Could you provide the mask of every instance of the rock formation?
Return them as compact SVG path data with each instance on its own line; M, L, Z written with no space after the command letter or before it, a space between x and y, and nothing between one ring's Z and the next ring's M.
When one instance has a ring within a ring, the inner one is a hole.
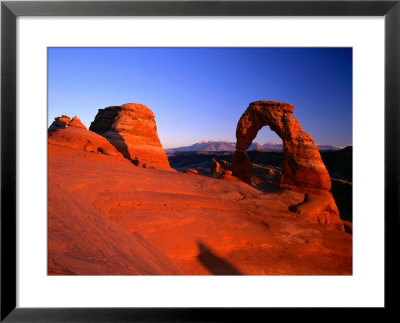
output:
M235 179L232 175L232 171L228 170L225 170L222 174L217 177L220 179L228 180Z
M56 130L62 129L66 129L68 126L71 120L69 116L63 115L60 117L56 117L52 124L50 126L48 130L48 133L50 133Z
M213 158L211 163L210 172L211 176L217 176L219 174L220 170L220 164L217 160Z
M220 163L221 167L226 170L230 170L231 166L231 163L227 161L223 160L221 160Z
M251 181L252 169L252 165L250 160L249 159L245 150L243 151L237 149L233 154L232 156L231 169L233 173L233 175L241 179L246 182L250 182Z
M76 116L71 119L67 116L64 115L60 117L57 117L48 130L48 143L93 152L103 153L103 154L122 157L121 153L118 152L115 147L110 144L106 139L99 135L88 130Z
M144 105L140 104L129 103L121 106L111 106L104 109L99 109L94 121L90 125L89 130L93 131L105 138L121 152L124 157L129 159L138 166L145 166L149 168L155 168L171 170L166 154L161 145L157 132L155 117L152 111Z
M231 168L233 175L247 182L251 182L252 165L247 155L246 151L261 128L268 125L283 141L283 150L285 154L280 180L280 187L307 193L303 203L292 208L294 211L301 215L309 222L326 223L333 224L343 231L343 225L339 217L339 213L330 191L331 187L331 182L329 174L322 160L318 149L310 135L302 130L299 122L293 115L294 107L290 104L271 101L258 101L250 104L239 120L236 131L236 150L233 155Z

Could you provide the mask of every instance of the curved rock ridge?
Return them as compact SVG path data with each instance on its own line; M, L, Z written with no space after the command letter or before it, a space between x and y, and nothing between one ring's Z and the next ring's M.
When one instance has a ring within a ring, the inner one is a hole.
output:
M280 187L307 193L304 203L293 208L294 211L302 215L311 222L334 224L343 231L343 225L340 219L338 210L330 192L331 182L329 174L321 158L319 151L312 138L307 132L303 131L299 122L293 115L294 108L292 104L270 101L257 101L250 104L239 120L236 131L237 142L231 165L233 175L247 182L251 182L252 165L247 155L246 151L262 127L268 126L283 140L283 150L285 154L280 180Z
M166 154L159 139L154 114L149 108L142 104L130 103L119 106L111 106L104 109L99 109L94 121L90 125L89 130L97 133L105 138L121 152L124 157L129 159L138 166L171 170Z
M114 156L122 157L121 153L103 137L93 132L88 130L78 117L71 118L64 115L60 117L57 117L48 130L48 143L92 152L96 152Z

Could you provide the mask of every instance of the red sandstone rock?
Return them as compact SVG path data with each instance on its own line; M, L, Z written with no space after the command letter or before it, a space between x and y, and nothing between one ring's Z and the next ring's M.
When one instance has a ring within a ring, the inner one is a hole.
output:
M252 164L248 157L246 151L236 150L233 154L232 159L231 168L233 175L241 179L246 182L250 182L251 180L252 168Z
M74 116L70 122L69 122L68 126L73 127L81 128L87 130L86 126L83 124L77 116L75 116L75 118Z
M246 150L251 144L260 129L265 126L268 126L281 137L285 154L285 158L282 171L281 180L281 186L284 187L296 186L302 188L305 192L307 188L315 189L330 190L331 186L330 177L322 160L319 152L310 135L302 130L300 125L296 118L292 115L294 109L293 105L289 104L271 101L258 101L251 103L239 121L236 132L237 141L236 148L244 154ZM251 174L249 170L245 174ZM250 167L249 163L246 167Z
M197 176L132 166L127 159L93 153L57 145L49 145L48 162L49 177L48 194L48 274L115 275L170 275L175 273L183 275L237 274L250 275L352 275L352 235L336 230L328 230L328 226L306 223L299 221L303 216L289 211L289 207L303 202L305 194L288 190L266 194L232 176L232 180L221 180L205 176Z
M70 121L70 117L63 115L60 117L56 117L54 122L51 125L48 130L49 133L59 129L64 129L69 125Z
M68 116L64 116L60 117L57 117L53 123L49 128L48 143L92 152L96 152L114 156L122 157L122 154L117 151L105 138L93 132L86 129L86 128L76 116L71 120Z
M240 181L237 178L232 176L232 171L228 170L224 171L220 176L218 176L219 179L235 181Z
M94 121L90 125L89 130L93 131L107 139L111 143L121 152L123 156L135 162L139 166L153 167L161 169L171 170L166 154L161 145L157 132L155 117L152 111L144 105L140 104L129 103L121 106L111 106L104 109L99 109Z
M346 221L342 220L344 221L342 221L346 232L347 232L351 234L352 234L353 230L353 227L352 222Z
M187 173L191 174L198 175L198 171L194 169L185 169L183 172L183 173Z
M172 275L181 273L162 250L146 239L136 230L127 230L121 226L95 207L91 198L101 192L106 192L114 186L105 184L108 178L123 182L119 179L131 170L139 170L133 166L124 158L91 153L57 145L49 145L48 209L48 275ZM125 167L122 171L121 164Z
M335 203L329 192L331 188L331 182L329 174L325 166L322 161L319 151L312 138L309 134L303 131L298 121L293 115L294 107L290 104L271 101L258 101L250 104L239 120L236 131L236 150L233 155L231 167L234 175L243 180L249 182L251 178L252 170L252 165L247 156L246 151L261 128L267 126L279 135L283 142L283 148L285 156L280 179L280 187L296 190L301 192L319 194L325 199L323 203L318 199L319 203L315 202L306 201L301 208L298 208L298 212L302 214L307 213L309 217L318 217L317 210L311 211L311 206L316 207L318 203L322 205L329 205L328 215L324 215L324 220L317 220L322 223L341 223L337 225L343 231L343 226L340 221L339 214Z
M211 176L217 176L219 174L221 166L219 162L213 158L211 163L210 172Z
M312 223L327 224L332 226L336 228L341 231L344 231L344 227L342 222L339 216L339 212L337 208L336 204L331 193L327 192L324 194L318 194L306 193L305 196L304 202L293 207L292 211L294 211L301 216L300 221L306 223Z

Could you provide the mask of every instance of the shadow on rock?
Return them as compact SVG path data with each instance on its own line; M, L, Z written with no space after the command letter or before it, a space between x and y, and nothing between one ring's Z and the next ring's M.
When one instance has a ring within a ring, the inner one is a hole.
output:
M197 242L199 251L197 258L199 261L211 274L216 275L242 275L242 273L232 265L228 262L224 260L216 255L204 244L200 241Z
M136 166L139 166L140 162L136 158L132 158L128 149L128 145L126 144L125 140L119 133L113 132L112 133L108 133L102 134L101 135L123 155L123 157L127 159Z
M265 194L276 193L278 193L282 191L279 187L279 183L274 183L265 179L261 178L255 178L250 185L251 186L261 192Z
M131 160L131 157L128 149L128 145L126 143L124 139L119 133L114 132L110 134L106 134L105 138L127 159Z

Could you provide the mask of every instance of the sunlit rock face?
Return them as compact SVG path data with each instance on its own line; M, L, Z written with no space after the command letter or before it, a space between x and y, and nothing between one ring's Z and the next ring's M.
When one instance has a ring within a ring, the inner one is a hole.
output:
M89 129L99 134L105 138L121 152L125 158L129 159L135 164L142 167L164 169L171 170L166 154L161 145L157 132L155 117L152 111L143 104L128 103L121 106L111 106L104 109L99 109L94 121L90 125Z
M100 153L108 155L122 157L121 153L103 137L93 132L88 130L78 117L71 118L64 115L60 117L57 117L48 130L48 143L71 148L92 152Z
M60 117L56 117L52 124L50 126L48 130L48 133L61 129L66 129L68 126L71 120L71 119L69 116L63 115Z
M247 182L251 181L252 166L247 156L246 151L262 127L268 126L282 139L285 158L283 163L279 187L307 193L304 203L293 209L310 222L333 224L343 231L343 226L339 217L339 213L330 191L331 187L331 182L329 174L321 158L319 151L312 138L307 132L303 131L299 122L293 115L294 108L292 104L270 101L258 101L251 103L239 120L236 131L237 144L232 160L232 167L233 175Z

